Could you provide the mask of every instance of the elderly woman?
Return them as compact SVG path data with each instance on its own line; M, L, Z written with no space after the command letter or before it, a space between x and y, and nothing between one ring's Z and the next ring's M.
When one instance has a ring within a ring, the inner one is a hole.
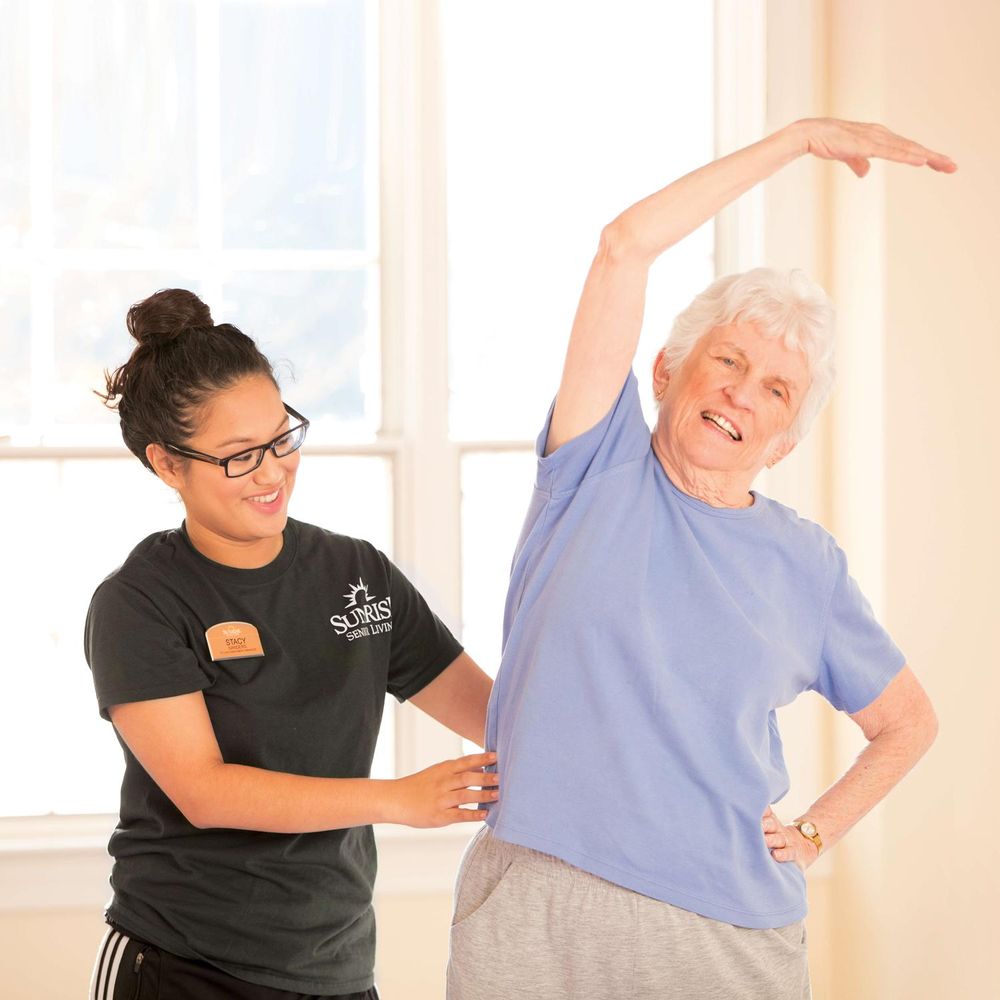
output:
M457 887L449 977L450 998L802 998L810 995L805 928L805 870L887 794L928 748L936 734L935 713L913 673L848 573L844 553L826 531L750 488L759 471L784 459L805 433L832 386L832 309L824 293L801 273L761 269L718 279L682 313L654 365L651 381L659 412L652 435L641 414L637 378L630 371L639 336L649 267L658 256L747 190L803 154L842 161L863 177L872 156L951 173L950 159L876 125L808 119L695 171L628 209L605 228L578 307L557 399L539 439L537 483L512 568L505 618L505 648L488 713L487 748L497 751L505 789L465 856ZM770 809L789 790L775 710L813 689L856 722L870 742L855 764L802 815L787 823Z

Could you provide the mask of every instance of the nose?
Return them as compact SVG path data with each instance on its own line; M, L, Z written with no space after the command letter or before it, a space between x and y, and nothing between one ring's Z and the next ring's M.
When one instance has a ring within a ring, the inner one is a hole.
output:
M281 463L282 460L277 458L271 449L265 449L261 463L254 472L254 481L260 484L267 485L279 482L284 477L284 470Z
M748 380L744 377L735 374L733 378L729 384L725 386L724 391L735 407L742 409L750 409L750 394Z

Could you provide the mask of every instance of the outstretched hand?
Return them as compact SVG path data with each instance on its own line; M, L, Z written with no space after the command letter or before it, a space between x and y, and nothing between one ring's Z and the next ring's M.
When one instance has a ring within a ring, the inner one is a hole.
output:
M801 132L806 151L822 159L843 161L859 177L864 177L869 171L871 158L879 158L916 166L927 166L938 172L954 173L958 166L947 156L897 134L880 124L859 123L830 118L802 119L791 127Z

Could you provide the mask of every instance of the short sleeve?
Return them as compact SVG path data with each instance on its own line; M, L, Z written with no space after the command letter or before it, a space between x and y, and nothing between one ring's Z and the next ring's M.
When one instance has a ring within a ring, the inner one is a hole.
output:
M818 680L811 686L836 708L847 713L857 712L875 700L905 664L905 657L889 635L876 619L869 603L848 571L846 556L840 547L835 545L835 577L826 615Z
M203 669L197 657L178 630L172 626L150 598L135 586L114 577L102 583L92 598L85 625L85 656L92 672L100 715L109 720L108 708L112 705L175 696L205 689L211 685L212 679Z
M425 687L459 656L463 648L450 631L431 610L422 596L402 572L383 555L388 570L392 617L391 643L387 690L400 701L408 699Z
M544 455L555 404L554 400L536 444L536 454L538 461L537 488L550 495L575 490L587 479L613 468L646 456L650 448L650 431L642 412L637 379L631 370L620 393L608 413L593 427L562 445L548 456Z

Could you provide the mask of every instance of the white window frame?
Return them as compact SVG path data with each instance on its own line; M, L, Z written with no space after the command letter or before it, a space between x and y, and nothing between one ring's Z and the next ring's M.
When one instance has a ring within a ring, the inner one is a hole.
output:
M464 453L532 449L533 441L451 441L449 434L446 184L440 6L436 0L415 4L405 0L369 0L378 12L378 58L380 190L380 296L382 367L382 428L370 444L308 447L309 454L381 456L393 464L393 558L411 575L447 623L458 633L461 621L461 461ZM107 839L117 816L93 815L0 818L0 911L102 906L109 897ZM716 150L758 137L763 120L764 0L716 0ZM450 892L458 860L471 829L463 824L434 831L380 826L380 894ZM407 704L395 707L395 758L397 773L405 774L462 752L461 739ZM717 271L745 265L760 238L761 210L743 204L718 221L716 236ZM13 449L0 444L0 457L131 457L124 448ZM36 0L31 9L32 50L51 49L51 0ZM51 55L32 62L34 100L51 108ZM200 73L210 44L218 44L217 6L198 3L199 19L206 19L198 55ZM50 163L50 127L39 128L33 115L31 160ZM32 307L51 311L51 280L32 273ZM300 252L297 267L348 263L340 254ZM162 266L201 266L195 252L164 252ZM51 229L51 206L42 199L32 206L33 216ZM269 267L267 251L240 255L249 267ZM213 129L218 119L218 107L204 109L198 129ZM201 184L217 184L217 164L204 164ZM128 254L109 250L101 259L125 267ZM221 233L202 230L206 245L221 245ZM208 273L206 293L211 301L212 275ZM68 250L58 263L75 260Z

